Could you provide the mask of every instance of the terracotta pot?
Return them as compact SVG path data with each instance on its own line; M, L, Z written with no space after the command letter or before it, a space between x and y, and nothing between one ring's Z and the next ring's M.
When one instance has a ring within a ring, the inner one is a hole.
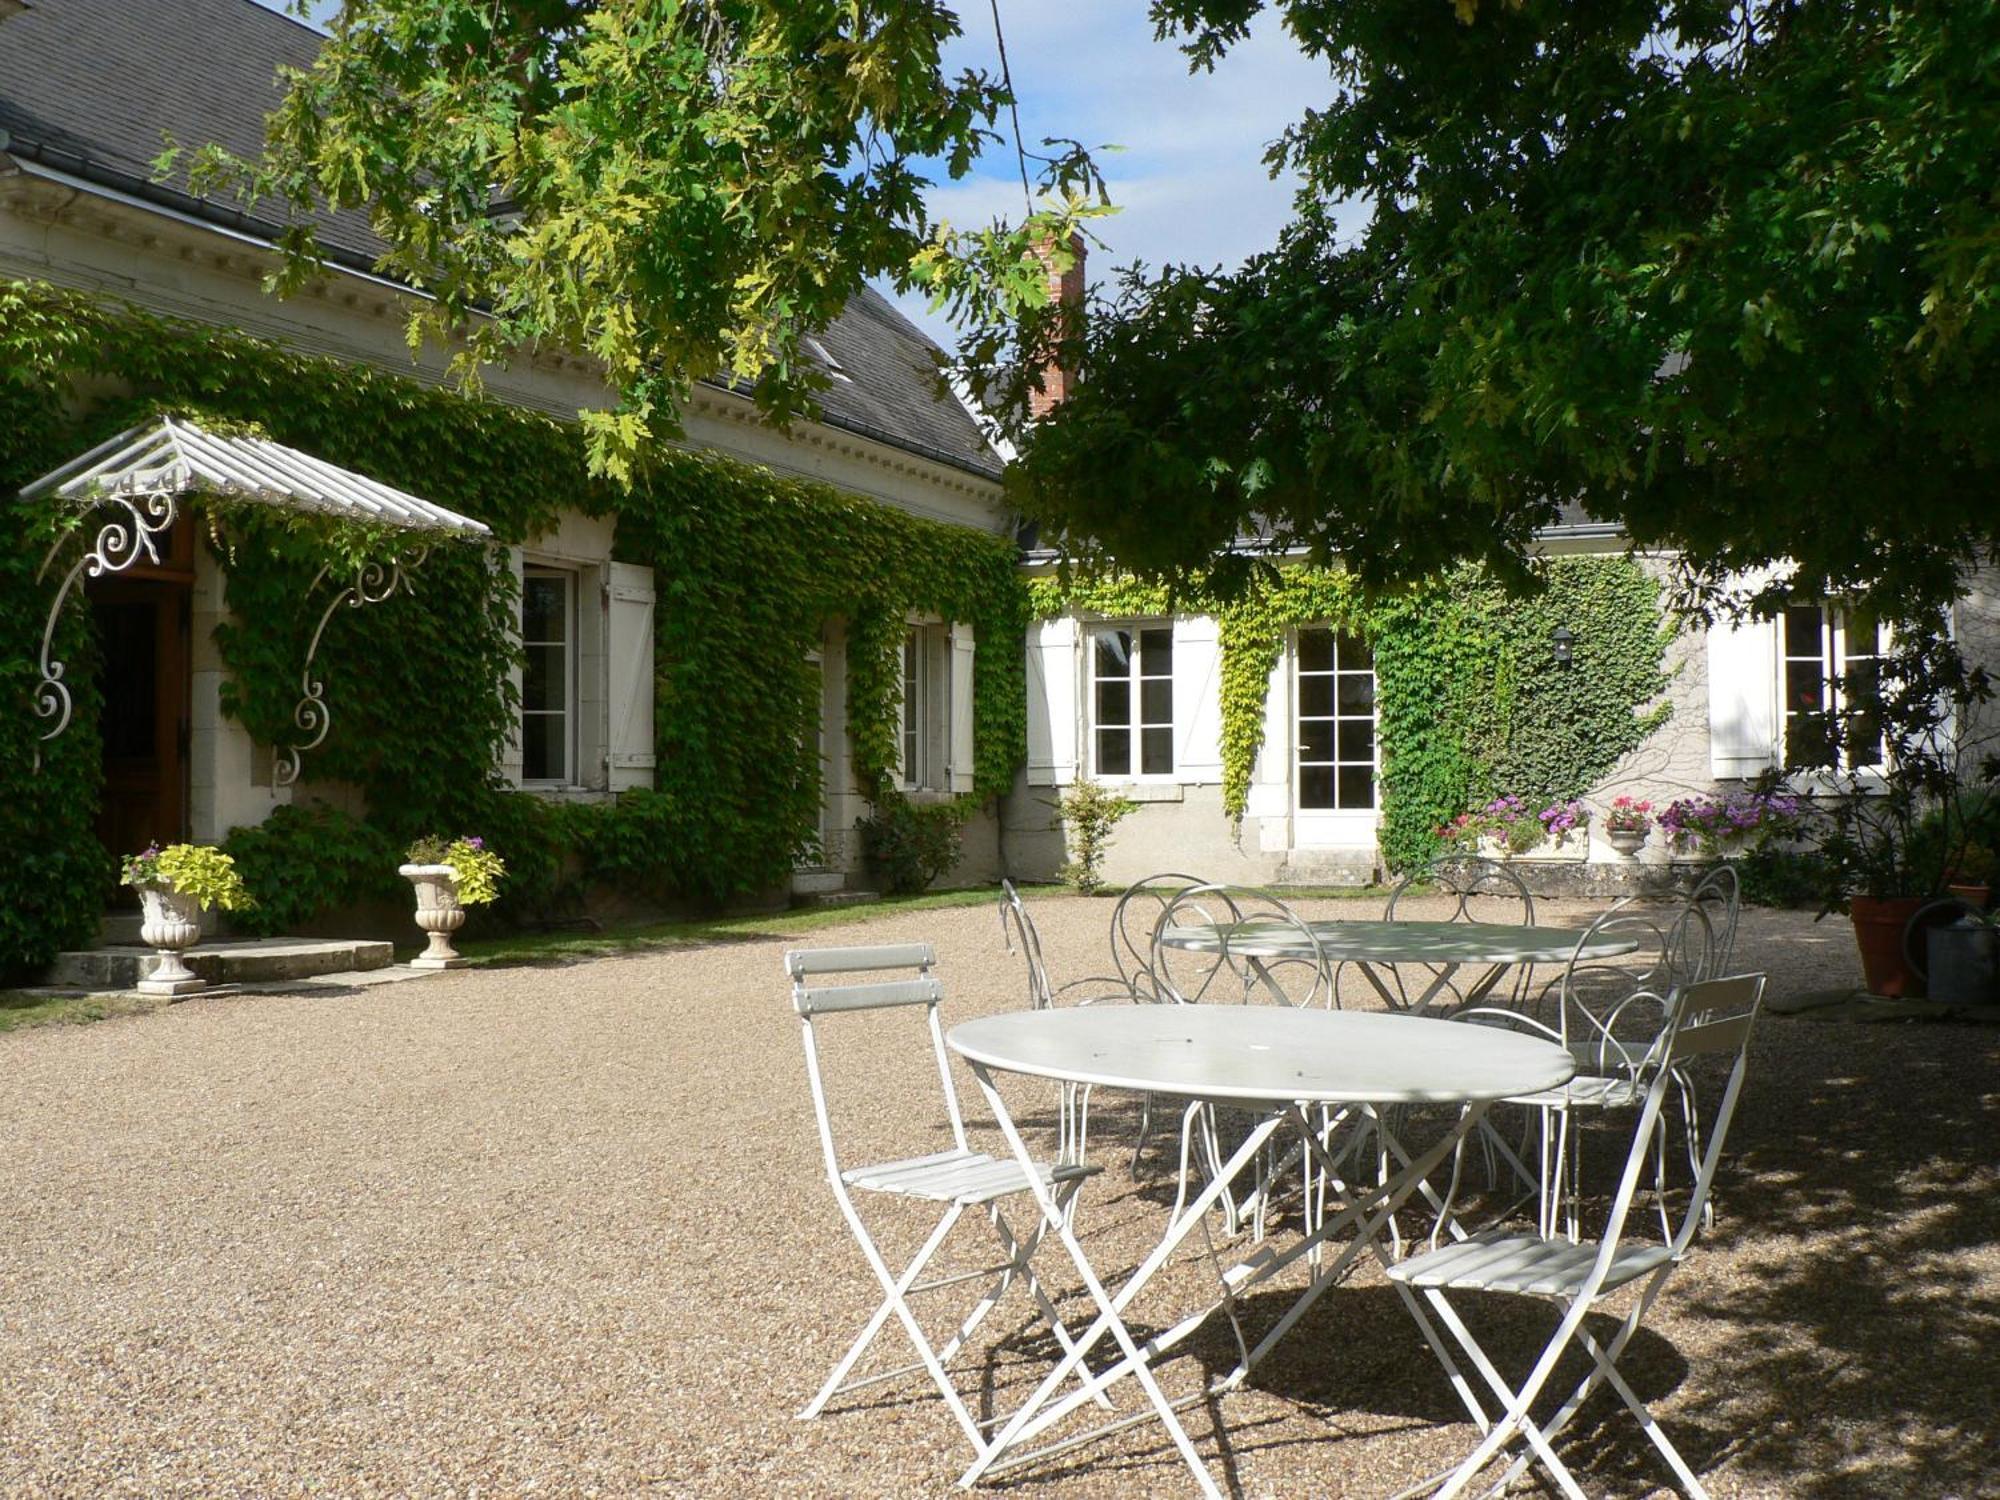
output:
M1992 892L1990 884L1982 882L1963 882L1949 884L1946 889L1949 894L1981 910L1987 910L1991 907Z
M424 953L411 961L412 967L441 969L459 966L466 962L451 944L450 935L464 925L466 914L459 899L455 869L445 864L427 865L407 864L399 867L399 873L411 881L417 897L416 923L428 936L428 945Z
M1917 998L1923 996L1923 985L1908 963L1904 951L1904 931L1910 919L1924 903L1923 898L1911 897L1881 899L1856 894L1850 901L1850 912L1867 989L1871 994L1892 998Z

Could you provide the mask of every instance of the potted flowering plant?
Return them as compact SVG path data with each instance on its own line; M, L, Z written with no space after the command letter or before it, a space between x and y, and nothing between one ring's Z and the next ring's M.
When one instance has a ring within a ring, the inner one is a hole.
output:
M1677 799L1661 813L1658 823L1676 852L1723 853L1760 844L1769 837L1795 834L1803 823L1804 803L1800 797L1772 790L1752 789L1718 796Z
M398 873L411 881L417 897L416 924L429 936L425 953L412 960L413 967L441 969L459 966L466 961L453 947L449 937L465 923L465 907L494 901L506 869L500 856L486 848L482 837L465 835L449 841L436 836L426 836L413 842Z
M1441 841L1467 851L1495 858L1525 853L1541 842L1544 835L1543 825L1519 796L1509 794L1494 798L1479 808L1463 813L1437 830Z
M244 909L254 904L229 855L209 846L152 844L140 853L123 858L120 882L137 890L142 906L141 940L159 951L160 964L137 984L141 993L179 996L205 988L206 982L189 969L181 955L201 938L201 911L210 905L228 911Z
M1565 846L1576 830L1587 827L1589 815L1587 807L1579 800L1572 799L1554 803L1542 809L1537 818L1544 835L1551 844L1558 848Z
M1620 855L1627 857L1635 856L1645 843L1653 826L1652 803L1622 794L1614 799L1604 818L1604 832L1606 840Z

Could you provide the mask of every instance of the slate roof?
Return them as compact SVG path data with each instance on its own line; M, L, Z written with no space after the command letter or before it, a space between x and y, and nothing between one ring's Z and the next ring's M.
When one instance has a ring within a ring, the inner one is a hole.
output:
M0 24L0 126L12 139L8 153L261 239L276 235L278 224L152 181L152 165L167 133L189 148L211 139L245 155L261 147L264 116L277 104L276 68L309 65L321 38L309 27L246 0L30 0L32 8ZM818 338L835 365L847 373L820 396L823 422L983 476L997 478L1003 466L964 407L937 384L937 347L875 291L866 288ZM362 212L320 216L321 247L329 260L356 270L371 271L380 246Z

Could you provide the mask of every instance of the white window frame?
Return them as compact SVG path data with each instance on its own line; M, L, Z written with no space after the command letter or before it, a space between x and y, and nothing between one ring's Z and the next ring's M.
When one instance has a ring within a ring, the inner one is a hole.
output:
M580 786L580 713L579 709L582 569L528 558L524 561L522 578L523 600L520 622L522 647L560 645L565 648L563 705L558 709L529 710L526 705L524 669L520 732L522 760L521 783L524 787L553 788ZM525 597L528 580L539 577L556 577L564 580L565 606L565 639L560 642L528 640ZM563 718L564 774L558 777L534 777L527 772L528 719L557 716Z
M1092 625L1084 637L1086 659L1084 724L1086 761L1093 779L1117 783L1176 783L1180 760L1178 715L1180 711L1174 673L1175 651L1172 619L1099 622ZM1121 680L1128 686L1129 718L1121 725L1104 725L1100 717L1098 686L1106 680ZM1125 672L1120 679L1108 679L1099 669L1099 642L1103 637L1124 633L1132 639ZM1106 771L1100 760L1100 733L1104 728L1124 729L1129 736L1129 761L1127 771ZM1144 736L1148 730L1165 730L1169 749L1169 765L1165 771L1144 771ZM1169 713L1166 720L1147 719L1144 708L1144 685L1149 682L1165 682L1168 692ZM1167 640L1167 661L1163 668L1150 669L1143 636L1155 632Z
M1816 712L1842 730L1832 766L1792 768L1808 776L1829 772L1862 777L1879 776L1889 768L1887 743L1878 739L1876 760L1855 767L1846 740L1843 721L1849 710L1845 678L1851 662L1883 660L1893 647L1887 622L1876 620L1874 650L1850 656L1847 638L1849 610L1844 600L1795 599L1778 614L1776 648L1779 758L1784 765L1791 766L1792 722L1806 712ZM1816 710L1804 710L1793 706L1789 670L1794 661L1817 661L1820 674L1820 707ZM1794 649L1790 612L1807 608L1818 612L1818 651L1815 657Z
M904 791L930 790L934 748L927 733L933 698L933 629L919 622L910 622L906 624L900 656L900 698L898 712L898 780Z
M1379 685L1374 671L1371 649L1366 672L1341 666L1340 639L1355 634L1332 625L1310 625L1294 631L1291 654L1293 671L1292 719L1292 776L1294 811L1302 817L1364 819L1372 826L1380 816L1380 754ZM1339 681L1342 676L1364 676L1370 681L1370 707L1366 718L1370 726L1370 796L1366 807L1308 807L1304 802L1304 773L1308 768L1332 770L1337 803L1341 771L1363 765L1361 761L1343 761L1339 753L1340 724L1359 721L1363 715L1340 712ZM1325 678L1332 686L1332 716L1310 715L1310 722L1332 725L1332 760L1307 760L1304 755L1305 723L1304 687L1307 679ZM1298 638L1308 631L1324 631L1332 637L1333 667L1325 670L1305 668Z

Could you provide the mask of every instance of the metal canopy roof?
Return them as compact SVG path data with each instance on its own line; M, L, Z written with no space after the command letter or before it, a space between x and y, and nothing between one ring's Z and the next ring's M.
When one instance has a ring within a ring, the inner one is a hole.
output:
M492 534L485 524L263 437L212 434L185 420L164 418L156 424L131 429L22 488L20 496L26 502L48 496L76 505L200 491L363 523L414 531L484 539Z

